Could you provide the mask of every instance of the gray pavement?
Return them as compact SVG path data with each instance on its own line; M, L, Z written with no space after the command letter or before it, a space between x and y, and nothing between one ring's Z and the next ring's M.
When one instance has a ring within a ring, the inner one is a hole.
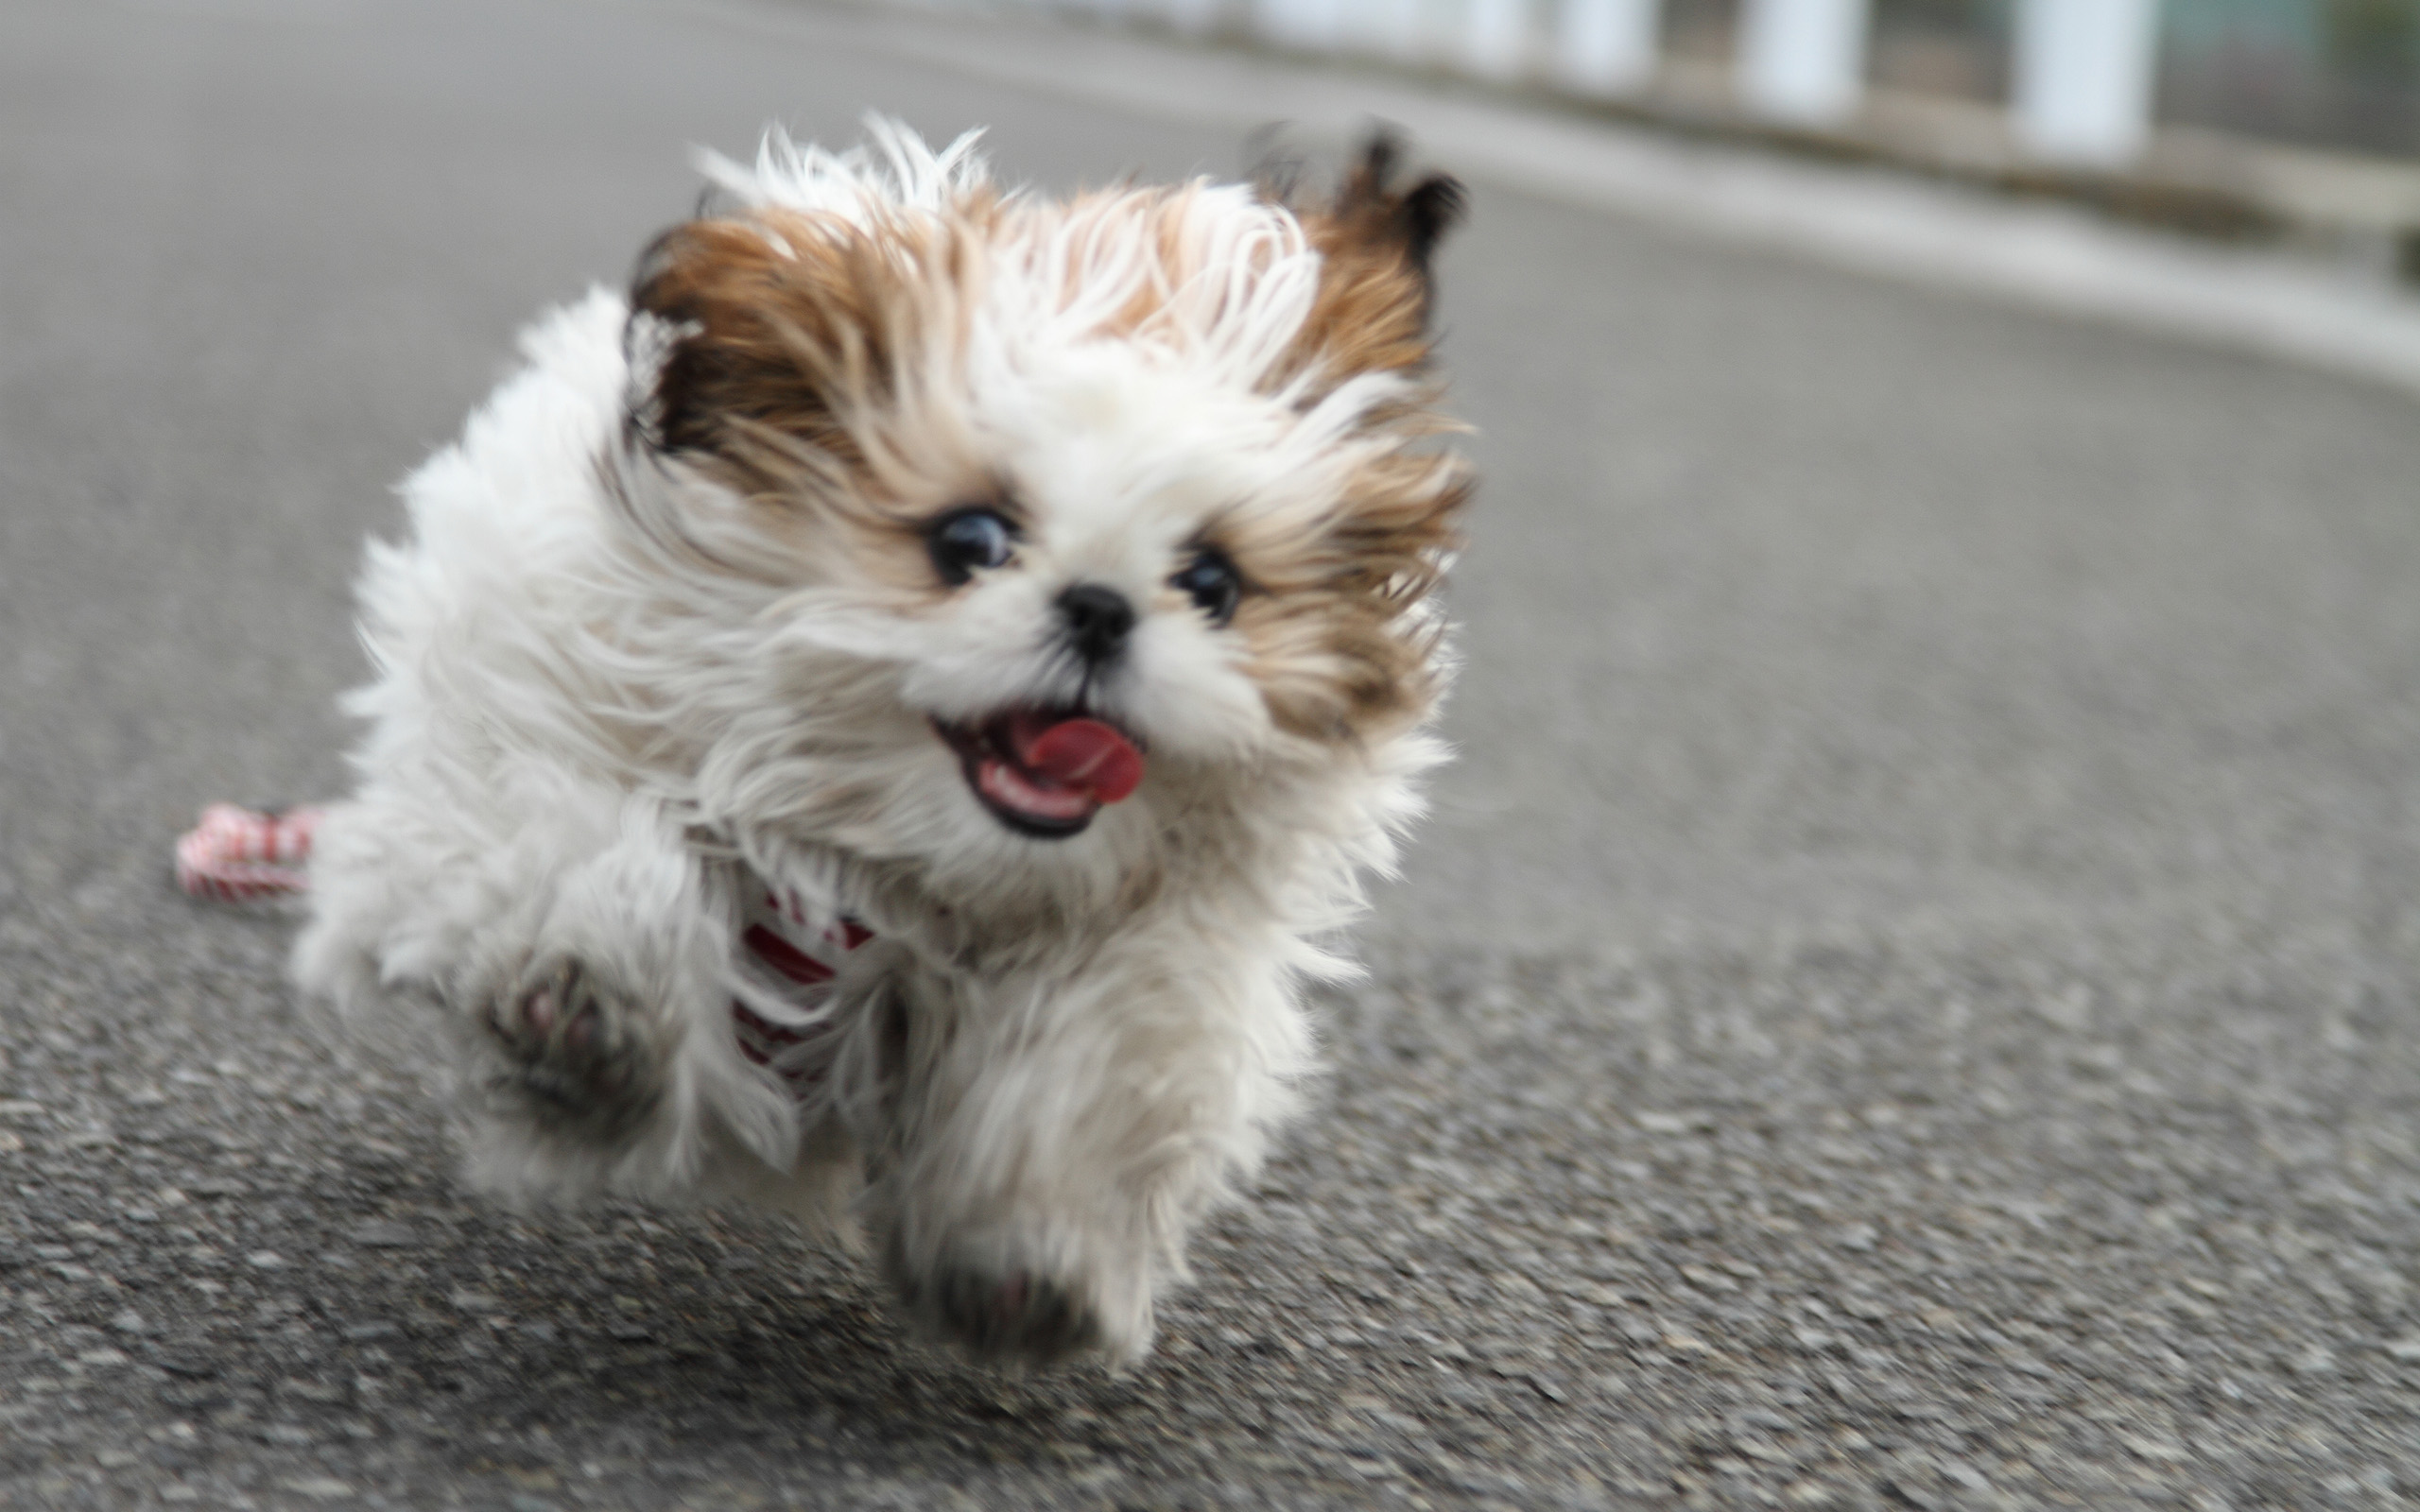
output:
M688 143L744 148L766 118L838 137L872 104L937 134L989 122L1005 169L1054 184L1236 166L1234 136L951 70L986 34L808 9L360 0L16 0L0 10L0 1505L588 1507L1219 1505L2385 1507L2420 1501L2420 413L2357 383L1859 278L1477 184L1475 221L1445 260L1447 347L1488 483L1455 595L1468 653L1435 820L1367 931L1373 978L1326 1001L1334 1078L1252 1207L1216 1226L1153 1361L1132 1374L998 1378L908 1345L852 1265L746 1214L514 1219L461 1194L420 1067L333 1047L281 982L286 923L185 903L165 884L166 845L202 801L322 794L341 782L336 692L359 674L346 588L362 536L395 523L388 483L455 428L537 306L623 272L643 238L689 204Z

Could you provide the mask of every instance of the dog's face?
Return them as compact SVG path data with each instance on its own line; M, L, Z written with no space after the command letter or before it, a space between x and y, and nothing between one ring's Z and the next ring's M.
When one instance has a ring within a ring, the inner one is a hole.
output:
M943 159L887 196L808 180L839 165L791 163L786 196L752 178L758 203L668 232L648 257L633 293L634 445L679 482L677 511L648 528L750 590L715 654L750 667L764 703L737 717L725 778L749 817L870 855L976 866L1064 866L1087 852L1127 863L1201 816L1350 766L1421 722L1437 693L1438 621L1426 599L1443 567L1466 482L1456 459L1437 450L1427 366L1428 252L1460 204L1451 180L1392 185L1390 149L1374 145L1331 206L1302 212L1243 186L1114 191L1059 203L1000 197Z

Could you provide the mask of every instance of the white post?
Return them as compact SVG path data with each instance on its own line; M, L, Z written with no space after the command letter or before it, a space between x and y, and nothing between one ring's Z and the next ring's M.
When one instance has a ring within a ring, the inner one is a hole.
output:
M1219 20L1224 8L1219 0L1164 0L1166 19L1182 35L1196 37L1206 35Z
M1399 61L1419 61L1432 52L1429 26L1423 0L1362 0L1368 27L1367 43L1377 55Z
M1347 0L1289 0L1299 28L1299 44L1310 50L1327 52L1337 51L1344 42L1347 19L1345 9Z
M1461 60L1471 72L1489 78L1505 79L1519 77L1530 59L1529 0L1467 0Z
M2021 143L2045 158L2103 167L2119 166L2138 156L2149 140L2153 104L2157 0L2024 0L2017 18L2014 56L2014 129Z
M1661 0L1564 0L1555 60L1556 77L1569 88L1587 94L1616 94L1639 89L1652 78L1658 60Z
M1861 99L1870 19L1868 0L1745 0L1737 73L1742 96L1752 111L1794 125L1818 126L1835 123L1853 113Z
M1280 45L1310 51L1333 51L1340 41L1343 20L1341 0L1256 0L1254 7L1255 29L1264 37Z
M1366 54L1381 50L1384 20L1374 0L1336 0L1338 18L1336 28L1340 49L1356 53Z

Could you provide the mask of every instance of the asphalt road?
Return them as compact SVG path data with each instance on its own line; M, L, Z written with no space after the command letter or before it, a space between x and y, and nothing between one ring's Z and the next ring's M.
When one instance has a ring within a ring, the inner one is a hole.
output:
M0 10L0 1505L808 1506L2400 1506L2420 1487L2420 410L2358 383L1887 284L1478 185L1475 223L1445 258L1447 348L1488 484L1455 593L1468 653L1436 818L1367 932L1373 980L1326 1001L1334 1079L1253 1205L1216 1226L1153 1361L1132 1374L998 1378L908 1345L853 1266L750 1216L638 1211L521 1221L465 1196L418 1067L333 1047L281 982L286 923L186 903L165 883L167 844L206 799L310 797L342 782L336 693L359 674L346 589L363 535L395 524L388 484L455 428L536 307L623 273L643 239L689 205L688 143L743 149L769 117L832 138L873 104L937 134L988 122L1004 169L1056 184L1236 166L1231 137L911 61L868 21L804 9L712 13L542 0L14 0Z

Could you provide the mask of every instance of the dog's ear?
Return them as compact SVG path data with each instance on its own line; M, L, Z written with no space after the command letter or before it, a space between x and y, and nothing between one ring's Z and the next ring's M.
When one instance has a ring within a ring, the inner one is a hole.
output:
M804 215L758 212L748 216L694 220L666 232L644 253L631 291L630 353L643 391L633 396L631 421L641 438L665 453L707 454L744 468L763 460L768 448L846 451L849 422L892 381L898 282L862 234Z
M1403 144L1393 132L1382 129L1371 134L1329 204L1297 211L1322 263L1320 290L1302 339L1303 356L1340 378L1365 370L1410 369L1426 360L1432 305L1434 251L1444 235L1464 215L1467 199L1461 183L1450 176L1434 172L1402 183Z
M1391 253L1419 281L1425 321L1427 303L1433 297L1432 255L1444 235L1467 215L1467 194L1460 181L1449 175L1431 172L1402 187L1396 186L1404 154L1401 137L1383 127L1371 134L1346 177L1329 216L1337 234L1372 256Z

